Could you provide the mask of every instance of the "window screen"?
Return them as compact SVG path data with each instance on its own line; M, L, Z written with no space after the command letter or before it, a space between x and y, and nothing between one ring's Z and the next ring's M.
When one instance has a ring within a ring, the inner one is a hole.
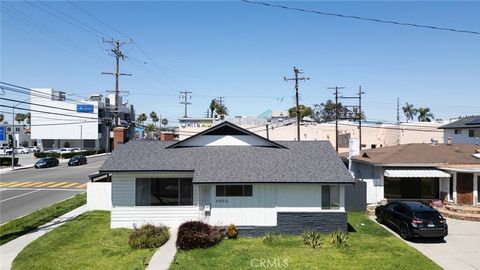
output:
M216 196L219 197L251 197L253 194L253 186L251 185L216 185Z

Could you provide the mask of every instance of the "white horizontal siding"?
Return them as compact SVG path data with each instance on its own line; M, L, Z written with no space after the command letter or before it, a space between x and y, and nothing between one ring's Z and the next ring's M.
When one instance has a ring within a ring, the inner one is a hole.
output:
M139 227L144 224L150 224L159 225L161 224L169 226L177 226L185 221L194 220L201 220L203 217L197 206L140 206L136 207L113 207L111 213L111 228L130 228Z

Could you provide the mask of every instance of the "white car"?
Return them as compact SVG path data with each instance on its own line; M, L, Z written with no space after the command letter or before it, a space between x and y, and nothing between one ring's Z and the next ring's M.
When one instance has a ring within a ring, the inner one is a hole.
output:
M57 149L57 153L61 153L61 154L65 153L69 153L73 152L73 149L71 148L62 148L58 150Z
M35 153L40 152L40 148L36 146L29 146L28 148L30 152L31 152Z
M4 146L0 147L0 154L3 155L8 155L12 154L12 149L8 147L2 147Z
M73 152L80 152L85 151L80 148L74 147L76 148L72 148Z
M28 148L26 147L16 147L15 149L15 153L18 154L26 154L30 152Z

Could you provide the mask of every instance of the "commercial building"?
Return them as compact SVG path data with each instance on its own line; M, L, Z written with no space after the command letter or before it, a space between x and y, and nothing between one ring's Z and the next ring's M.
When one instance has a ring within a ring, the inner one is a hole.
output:
M36 140L37 145L44 150L56 149L68 145L71 147L79 147L83 149L104 149L108 151L112 150L112 141L113 137L112 126L114 122L113 118L114 102L110 102L115 98L112 96L106 97L100 94L93 94L87 99L79 101L68 99L65 92L57 91L50 88L44 89L33 89L31 99L31 136L32 140ZM119 113L120 125L127 128L129 136L133 136L134 128L130 121L135 120L134 107L127 102L123 103L120 97Z

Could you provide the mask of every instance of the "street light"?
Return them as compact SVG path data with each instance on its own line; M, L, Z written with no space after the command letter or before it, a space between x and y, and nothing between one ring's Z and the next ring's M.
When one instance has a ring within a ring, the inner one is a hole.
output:
M13 117L12 126L12 161L11 159L12 165L12 169L15 169L15 163L14 165L15 157L15 145L16 147L15 138L15 108L26 101L31 99L31 97L30 97L26 99L16 104L17 105L12 106L12 119Z

